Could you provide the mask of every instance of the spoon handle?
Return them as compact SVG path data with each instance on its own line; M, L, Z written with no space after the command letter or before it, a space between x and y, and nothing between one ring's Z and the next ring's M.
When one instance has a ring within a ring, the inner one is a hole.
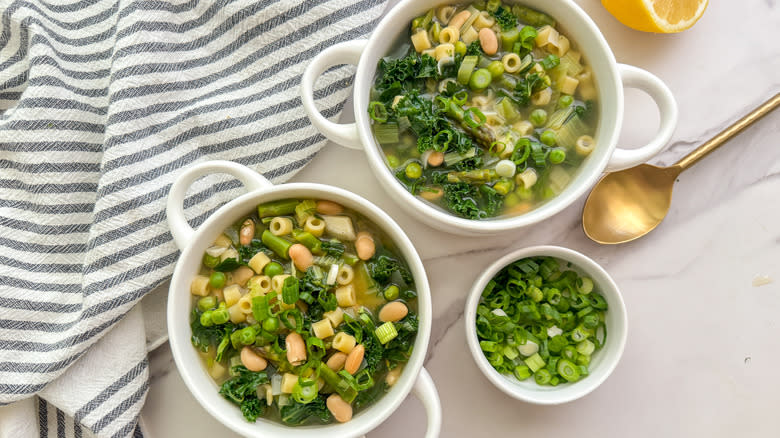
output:
M696 163L725 142L770 112L780 104L780 93L778 93L748 114L740 119L681 159L675 165L682 171Z

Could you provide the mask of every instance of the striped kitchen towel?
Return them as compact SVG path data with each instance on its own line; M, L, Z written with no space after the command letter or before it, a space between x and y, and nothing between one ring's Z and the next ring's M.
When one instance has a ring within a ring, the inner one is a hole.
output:
M386 6L386 0L80 0L72 1L0 0L0 263L0 403L7 406L0 408L0 436L25 437L11 417L34 411L39 436L133 436L148 386L148 363L144 354L141 311L129 312L145 294L170 276L178 254L165 221L164 200L178 169L198 161L226 159L249 165L275 182L286 180L307 163L325 143L303 113L297 91L302 71L312 57L330 45L369 34ZM241 193L239 182L214 175L195 184L185 205L195 226L219 205ZM341 66L323 75L314 94L325 116L338 115L350 89L352 68ZM39 393L40 401L29 399Z

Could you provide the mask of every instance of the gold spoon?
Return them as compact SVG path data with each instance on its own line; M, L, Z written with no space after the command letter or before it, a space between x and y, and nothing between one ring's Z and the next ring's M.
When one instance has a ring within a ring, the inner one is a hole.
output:
M760 106L684 157L672 166L663 168L645 164L605 175L592 190L584 206L582 218L585 234L593 241L604 244L616 244L631 241L646 234L658 226L669 210L674 183L679 174L697 162L738 133L768 113L780 104L780 92Z

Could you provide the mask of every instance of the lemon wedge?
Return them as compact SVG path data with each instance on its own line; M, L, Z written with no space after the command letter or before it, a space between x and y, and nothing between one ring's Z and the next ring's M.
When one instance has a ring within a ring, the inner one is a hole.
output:
M633 29L647 32L668 33L680 32L693 26L702 15L708 4L708 0L602 0L602 5L616 18L622 23Z

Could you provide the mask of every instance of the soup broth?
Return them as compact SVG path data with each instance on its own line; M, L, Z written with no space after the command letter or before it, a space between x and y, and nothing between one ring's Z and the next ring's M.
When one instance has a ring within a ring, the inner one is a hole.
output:
M259 205L256 211L225 230L204 253L200 271L191 283L192 303L191 325L193 346L199 350L204 365L225 398L236 404L249 422L262 418L292 426L349 421L354 413L367 407L394 385L411 354L418 328L417 303L414 281L404 261L389 237L361 215L331 201L307 199L287 199Z
M594 135L598 114L596 89L590 68L574 42L569 40L549 15L525 7L492 0L434 8L411 22L409 32L379 64L369 107L374 136L385 154L386 162L398 180L411 192L457 216L475 220L521 214L533 209L562 192L595 145Z

